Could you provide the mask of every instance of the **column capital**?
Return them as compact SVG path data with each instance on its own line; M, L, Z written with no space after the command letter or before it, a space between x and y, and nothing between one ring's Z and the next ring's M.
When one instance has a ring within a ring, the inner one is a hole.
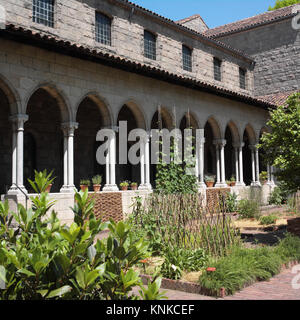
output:
M24 114L17 114L10 116L9 119L16 127L17 125L17 129L23 129L25 122L28 121L29 117L28 115Z
M233 143L233 147L237 149L242 148L246 147L245 146L245 143L243 142L239 143L238 141L237 143Z
M227 140L223 139L217 139L213 141L213 144L220 147L225 147L227 142Z
M77 129L78 129L79 124L76 122L65 122L61 124L61 127L63 131L66 136L70 135L74 135L74 131Z
M257 145L249 145L249 149L254 152L258 150Z

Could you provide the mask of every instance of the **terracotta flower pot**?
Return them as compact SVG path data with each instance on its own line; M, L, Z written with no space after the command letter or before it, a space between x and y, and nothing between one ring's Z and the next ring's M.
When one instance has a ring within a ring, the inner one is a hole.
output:
M128 186L123 186L121 187L122 191L127 191L128 190Z
M86 192L84 191L88 190L89 186L88 188L88 185L80 185L81 191Z
M236 186L236 182L231 182L230 185L232 187Z
M49 184L49 185L46 189L45 191L48 193L50 193L52 186L52 184Z
M214 186L214 182L208 182L207 180L206 184L208 188L212 188Z
M137 190L138 186L137 188L137 185L133 185L135 186L131 186L131 190Z
M100 184L94 184L93 186L94 192L100 192L101 186Z

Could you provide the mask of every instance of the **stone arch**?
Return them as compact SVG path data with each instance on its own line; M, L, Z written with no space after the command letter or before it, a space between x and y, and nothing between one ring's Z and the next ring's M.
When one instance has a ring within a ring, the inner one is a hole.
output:
M101 114L103 123L102 123L104 127L110 127L113 125L113 121L111 109L109 104L106 100L105 98L101 97L98 93L94 92L90 92L81 97L80 99L78 104L77 104L75 113L76 117L74 118L77 118L78 109L84 100L89 99L98 107Z
M247 134L249 141L250 144L255 145L257 142L257 138L255 132L253 128L250 124L248 124L245 126L244 135Z
M170 130L174 128L174 119L172 115L166 107L161 107L160 109L163 122L163 128ZM152 117L151 124L151 129L158 129L158 123L157 125L158 119L158 112L160 111L156 110Z
M23 113L22 112L21 109L21 101L18 93L6 78L0 74L0 89L4 94L7 99L9 104L10 114L10 115Z
M132 99L130 99L123 103L118 111L117 116L118 119L120 113L124 107L125 106L127 106L130 110L134 116L137 124L137 127L142 129L147 130L148 129L147 125L146 116L144 113L142 108L141 108L139 103ZM118 127L118 122L117 125Z
M58 89L55 84L49 83L41 83L32 90L26 100L25 106L26 110L29 102L31 98L37 91L42 90L46 91L57 103L59 107L61 115L61 121L64 122L72 122L75 118L71 109L69 101L67 97L62 90Z
M207 120L205 126L208 124L209 124L212 130L214 137L214 139L222 139L221 127L219 123L215 118L216 117L210 116Z
M241 139L238 127L237 126L233 120L230 120L227 124L226 129L225 127L225 131L228 127L230 131L232 136L233 142L234 143L238 143L242 140ZM226 135L226 130L225 133Z
M252 172L251 167L252 169L251 151L249 147L249 146L254 145L259 141L257 141L255 132L253 128L250 124L247 124L244 131L243 136L244 147L243 150L243 165L244 177L244 181L246 185L250 185L252 181Z

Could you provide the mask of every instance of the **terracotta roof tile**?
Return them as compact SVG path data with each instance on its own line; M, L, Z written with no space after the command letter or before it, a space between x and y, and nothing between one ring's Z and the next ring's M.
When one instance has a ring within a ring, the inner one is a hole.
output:
M269 11L252 17L235 22L231 23L208 30L203 33L205 35L213 38L217 38L225 35L238 32L257 27L264 24L282 20L283 19L297 15L292 12L292 10L296 5L293 5L286 7L272 11Z
M279 106L284 104L288 98L290 96L294 93L299 92L297 91L287 91L289 92L284 92L272 94L264 96L262 96L256 97L262 100L264 100L274 105Z

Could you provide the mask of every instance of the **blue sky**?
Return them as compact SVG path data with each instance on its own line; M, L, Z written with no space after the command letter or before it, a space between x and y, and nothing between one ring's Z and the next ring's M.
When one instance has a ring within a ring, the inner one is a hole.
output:
M200 14L210 28L239 20L259 14L267 11L270 5L274 6L275 0L132 0L132 2L173 20L179 20L190 16L197 13Z

